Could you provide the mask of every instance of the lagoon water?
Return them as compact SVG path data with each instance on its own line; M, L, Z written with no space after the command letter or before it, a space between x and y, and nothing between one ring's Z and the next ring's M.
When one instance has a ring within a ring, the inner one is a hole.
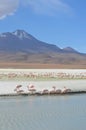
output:
M50 95L44 96L10 96L6 97L4 96L0 96L0 130L86 130L86 103L85 98L86 100L86 94L74 94L72 95L64 95L48 96ZM61 88L61 89L65 86L73 91L77 91L81 90L86 91L86 80L84 79L76 79L72 80L69 79L65 80L65 79L54 81L55 80L49 81L31 81L29 80L27 81L19 79L19 81L17 80L4 80L0 79L0 95L13 93L17 93L14 90L16 86L17 85L21 84L24 91L25 92L27 92L27 85L30 83L34 85L35 85L36 90L38 91L42 90L46 88L50 90L52 90L52 86L56 86L56 88ZM86 70L58 70L58 71L62 71L75 74L79 72L79 73L84 72L85 74ZM6 69L8 70L0 70L1 73L9 73L9 71L16 72L18 71L18 73L24 71L22 70L10 70ZM40 70L30 70L31 72L34 71L40 72ZM25 74L27 71L28 70L24 70ZM50 72L51 70L46 70ZM52 70L53 73L53 71L57 71L55 70ZM42 70L43 72L45 71L43 70Z
M78 94L76 95L69 95L51 96L31 96L5 97L0 97L0 130L82 130L86 130L86 103L85 98L86 100L86 94Z

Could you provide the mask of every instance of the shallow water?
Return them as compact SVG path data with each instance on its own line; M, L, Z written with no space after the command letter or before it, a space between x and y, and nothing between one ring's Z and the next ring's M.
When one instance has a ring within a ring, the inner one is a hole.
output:
M28 92L28 91L27 87L30 83L34 85L36 90L38 91L42 91L44 89L52 90L52 87L55 86L56 86L57 90L58 88L62 89L65 85L68 89L69 88L73 91L77 91L81 90L82 91L86 91L86 80L59 80L57 81L0 81L0 94L17 93L14 91L14 90L16 86L17 85L21 84L22 86L22 88L21 89L25 91L23 92Z
M86 130L86 103L85 98L86 100L86 94L78 94L80 95L76 95L54 96L28 96L22 97L24 96L12 97L0 97L0 130L82 130Z

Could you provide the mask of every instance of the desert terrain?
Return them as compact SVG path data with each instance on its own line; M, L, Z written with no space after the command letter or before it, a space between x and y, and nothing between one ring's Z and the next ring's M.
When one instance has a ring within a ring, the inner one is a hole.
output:
M50 64L36 63L30 63L18 62L20 63L16 62L0 62L0 68L14 68L15 69L19 68L23 69L21 68L28 69L86 69L86 64L77 64L79 63L75 64Z

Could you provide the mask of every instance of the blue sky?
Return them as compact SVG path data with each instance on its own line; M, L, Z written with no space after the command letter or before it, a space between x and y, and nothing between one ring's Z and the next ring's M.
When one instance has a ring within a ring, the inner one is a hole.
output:
M79 51L82 52L86 53L86 1L84 0L0 0L0 33L5 32L11 32L16 30L17 29L22 29L26 31L34 36L38 39L42 41L44 41L48 43L55 44L59 47L62 48L69 46L70 46Z

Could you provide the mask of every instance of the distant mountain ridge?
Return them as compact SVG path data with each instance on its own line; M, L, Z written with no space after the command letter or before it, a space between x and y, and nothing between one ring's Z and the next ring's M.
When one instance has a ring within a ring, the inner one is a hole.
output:
M50 52L76 52L77 54L77 51L70 47L69 47L62 49L61 49L57 46L56 45L47 43L40 41L34 37L23 30L17 30L11 33L9 32L0 34L0 50L11 51L15 51L13 52L18 51L25 51L35 53L35 52L38 53L40 52L45 53L49 51Z
M59 51L61 51L61 49L55 45L52 44L52 45L38 40L31 35L26 32L22 30L16 30L16 31L11 33L7 32L8 33L2 33L0 36L0 48L1 50L10 51L15 51L13 52L18 51L22 51L30 53L45 53L49 51L56 51L54 52Z
M40 63L47 64L45 63L53 64L51 63L60 64L66 64L70 65L71 64L81 64L86 65L86 54L83 54L70 47L67 47L62 49L57 46L53 44L48 44L50 43L43 42L37 39L33 36L29 34L23 30L17 30L13 32L7 32L0 34L0 62L8 62L6 61L13 62L19 62L36 63Z

